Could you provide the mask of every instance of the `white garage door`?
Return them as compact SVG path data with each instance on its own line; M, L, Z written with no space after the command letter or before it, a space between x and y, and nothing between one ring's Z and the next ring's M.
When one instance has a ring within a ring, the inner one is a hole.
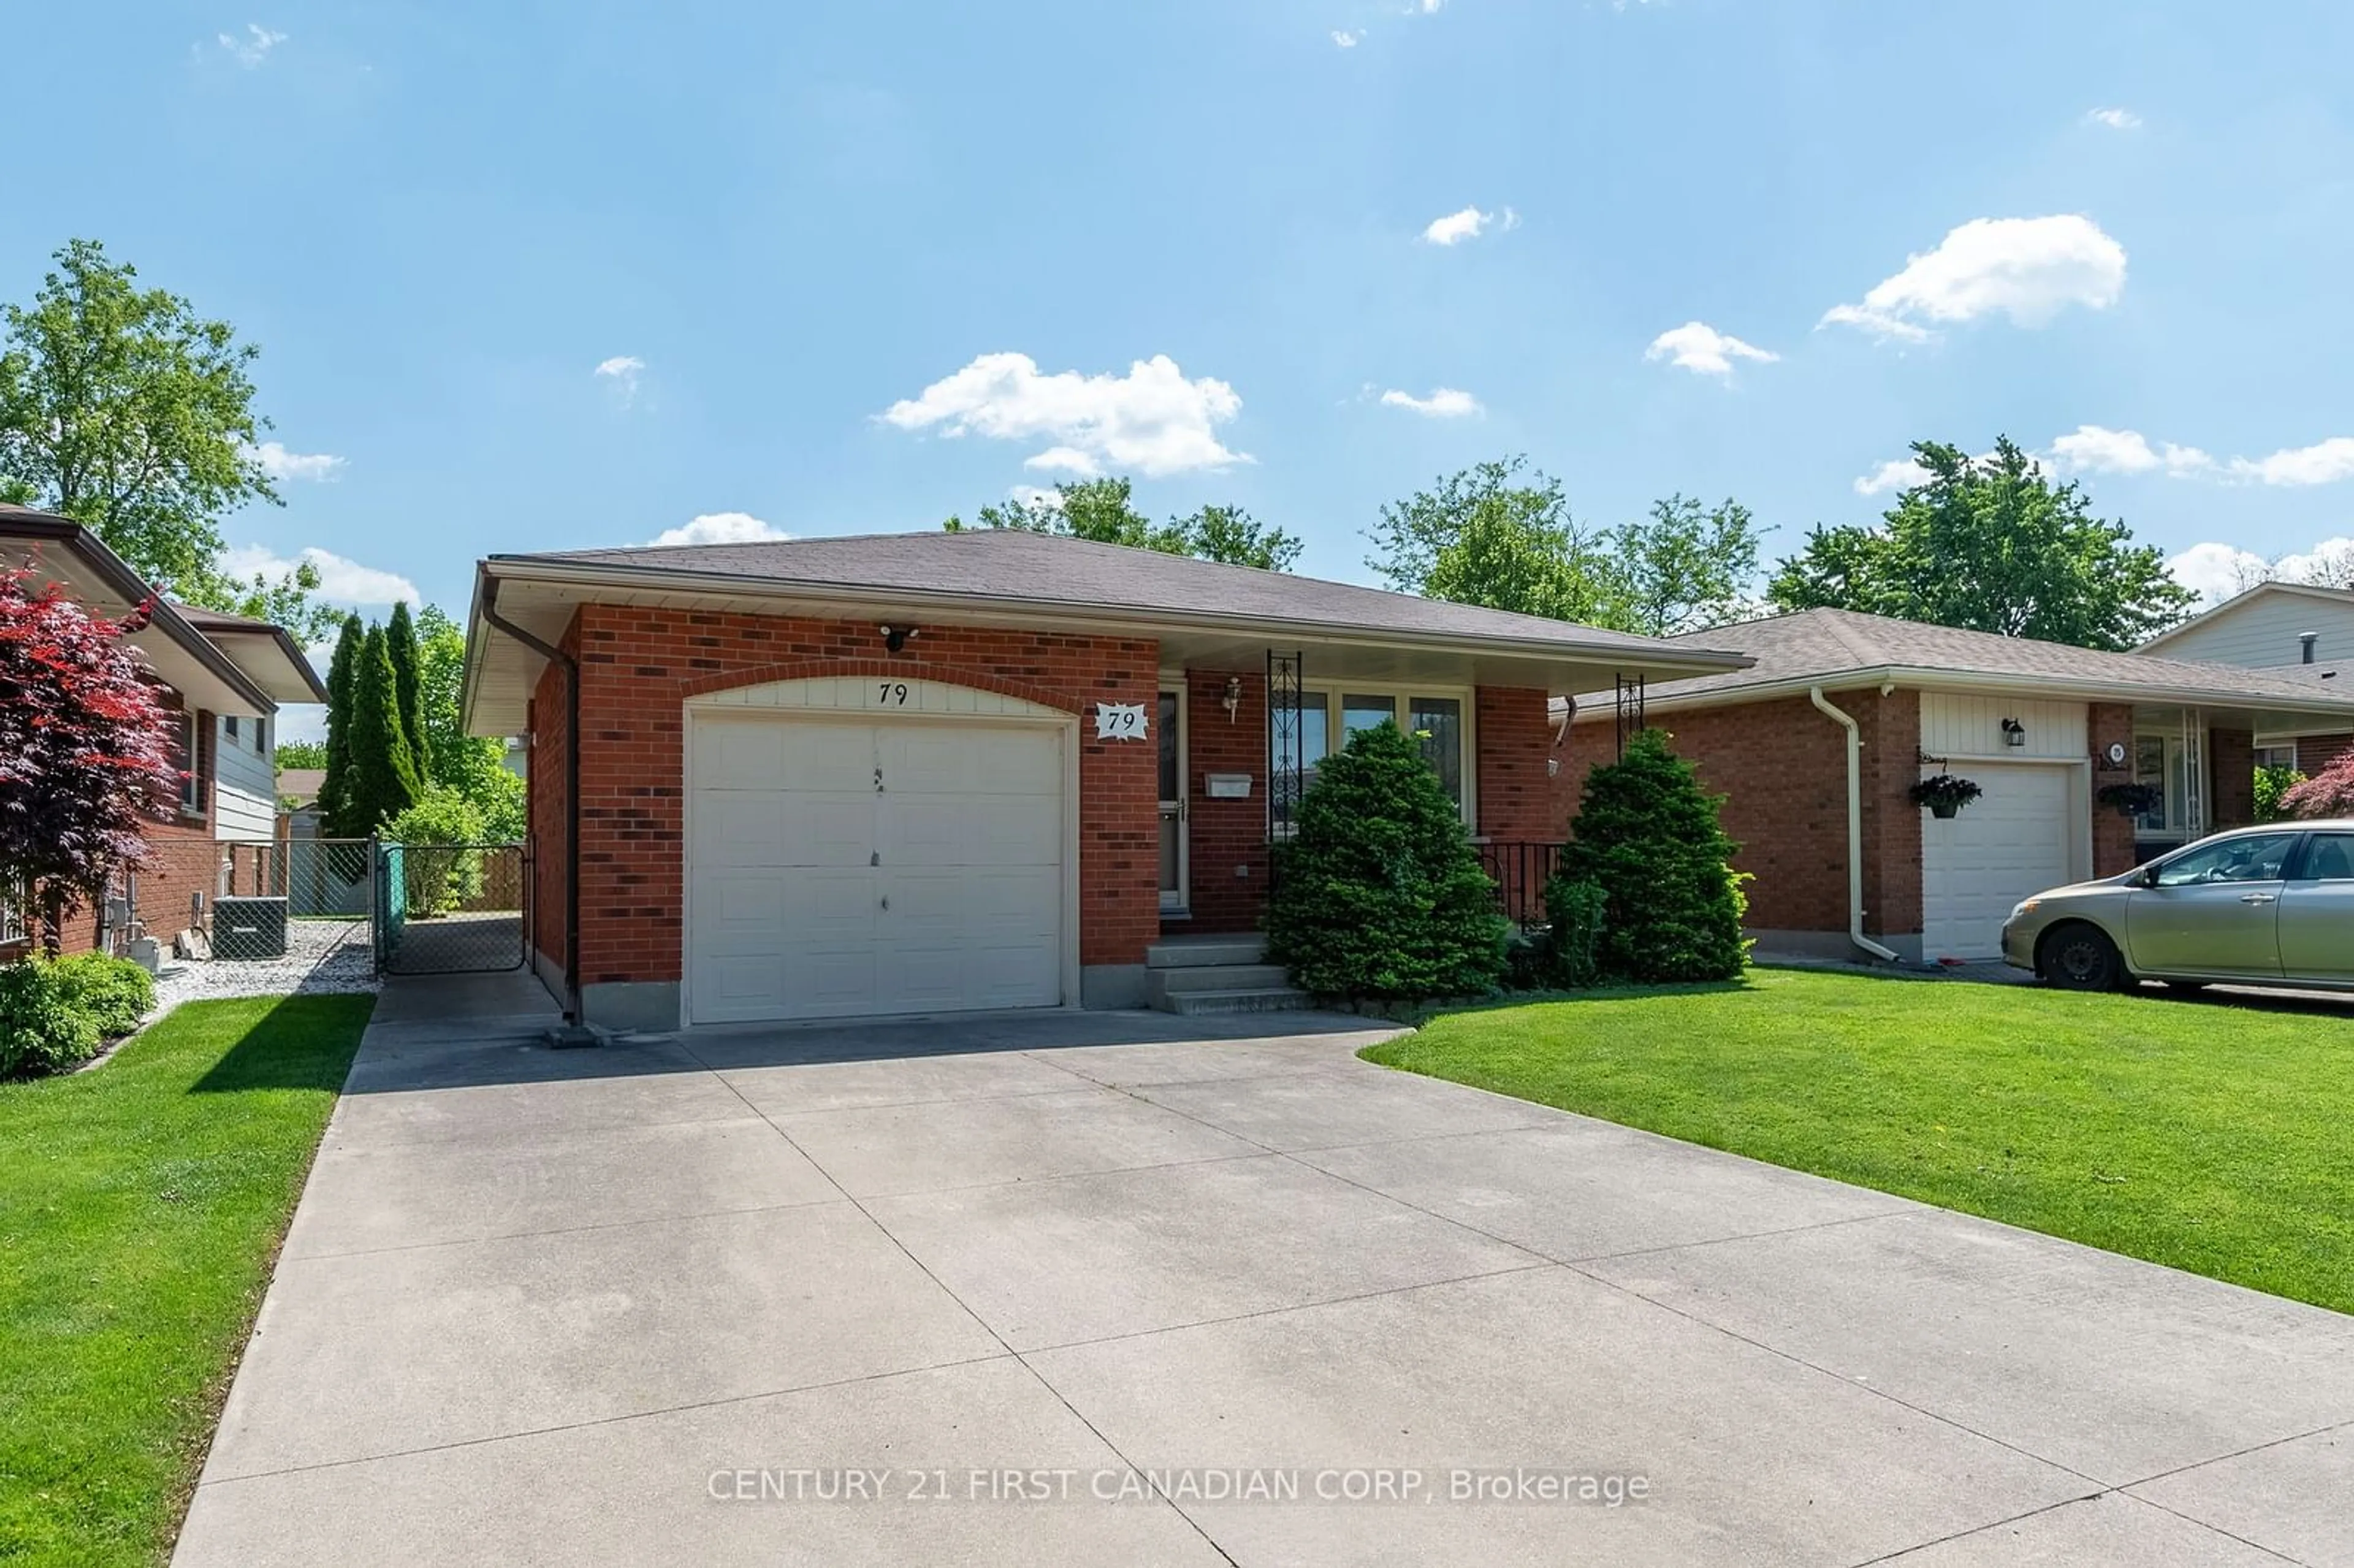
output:
M1062 984L1065 828L1063 735L1059 728L914 721L878 723L833 718L702 714L694 716L687 938L688 1008L694 1022L809 1018L1059 1004Z
M1972 765L1967 771L1985 793L1948 821L1923 812L1924 958L1999 959L2000 926L2020 899L2073 879L2071 823L2073 791L2071 770L2065 767L2017 764Z

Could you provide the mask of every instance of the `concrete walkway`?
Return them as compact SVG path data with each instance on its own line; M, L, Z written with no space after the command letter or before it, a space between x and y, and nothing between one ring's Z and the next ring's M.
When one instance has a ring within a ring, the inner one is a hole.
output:
M567 1053L530 1044L547 1002L525 980L391 983L331 1126L187 1520L178 1563L1079 1563L2239 1564L2354 1562L2354 1319L1597 1122L1356 1063L1363 1020L1064 1014L852 1028L733 1028Z

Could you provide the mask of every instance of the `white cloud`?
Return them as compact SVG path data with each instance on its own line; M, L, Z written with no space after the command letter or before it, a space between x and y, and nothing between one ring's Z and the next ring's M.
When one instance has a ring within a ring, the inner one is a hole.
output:
M2260 460L2234 459L2230 468L2233 477L2269 485L2300 487L2325 484L2354 478L2354 438L2338 436L2304 448L2284 449Z
M2170 558L2167 565L2177 580L2209 602L2221 602L2273 576L2270 564L2264 557L2223 543L2209 542L2197 545Z
M594 376L613 382L618 389L620 401L625 408L633 404L638 394L641 376L646 367L645 361L634 355L614 355L601 361L594 367Z
M1409 9L1418 9L1421 14L1427 15L1435 13L1443 7L1446 0L1415 0L1415 4Z
M342 456L323 453L304 454L291 451L278 441L270 440L254 447L244 448L244 454L258 462L267 476L274 480L327 482L337 478L347 462Z
M1670 359L1673 365L1703 375L1730 377L1736 358L1771 364L1780 356L1726 334L1722 334L1702 322L1692 321L1659 334L1647 348L1646 360Z
M250 69L260 66L276 46L287 40L287 34L270 30L254 23L248 23L244 36L228 33L217 34L217 46L241 67Z
M1190 380L1167 355L1132 363L1126 375L1042 374L1032 357L1016 352L981 355L960 369L926 387L916 398L896 401L878 418L896 428L912 431L936 429L950 439L974 434L993 440L1052 443L1025 461L1025 467L1091 476L1111 469L1138 471L1150 478L1255 461L1221 444L1214 429L1238 417L1243 402L1230 385L1208 376Z
M1508 232L1520 225L1516 210L1507 206L1500 213L1487 212L1472 206L1431 221L1419 236L1425 242L1443 247L1450 247L1465 240L1477 238L1489 231Z
M1472 394L1457 388L1437 387L1426 397L1417 397L1402 390L1393 389L1383 392L1379 400L1384 406L1403 408L1426 418L1454 418L1476 416L1484 413L1484 408Z
M738 544L789 539L790 535L758 518L739 511L695 515L687 524L665 530L648 543L655 546Z
M389 605L396 602L420 603L421 596L412 582L398 574L366 567L317 546L305 547L291 559L260 546L239 546L226 551L219 561L223 573L242 580L260 576L274 583L306 564L314 568L320 577L317 597L332 603L357 606Z
M2086 123L2099 125L2112 130L2127 131L2139 128L2143 123L2141 117L2131 111L2121 108L2096 108L2088 111L2084 117Z
M1920 342L1934 335L1928 323L1961 323L2000 313L2020 326L2040 326L2071 304L2103 310L2117 302L2126 278L2126 251L2090 219L2074 214L2032 218L1974 219L1952 230L1934 250L1908 258L1907 266L1870 291L1860 303L1836 305L1818 323L1861 326L1884 339Z
M2177 479L2214 470L2214 460L2204 450L2167 441L2154 446L2137 431L2112 429L2094 425L2082 425L2073 432L2053 440L2050 455L2054 466L2074 471L2134 475L2160 471Z
M1852 481L1852 487L1857 494L1868 496L1909 489L1927 482L1932 476L1928 471L1910 457L1881 463L1869 474Z
M1334 45L1339 48L1349 49L1357 47L1362 37L1362 34L1354 31L1335 29L1330 35Z

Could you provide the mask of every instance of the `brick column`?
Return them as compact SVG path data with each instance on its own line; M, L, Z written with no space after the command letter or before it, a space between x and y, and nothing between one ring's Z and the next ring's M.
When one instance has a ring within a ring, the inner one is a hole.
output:
M1865 930L1878 937L1917 935L1923 929L1923 812L1910 799L1909 790L1920 778L1921 705L1918 692L1901 690L1883 696L1872 691L1831 694L1831 699L1857 718L1862 743L1861 765Z
M1188 814L1191 929L1209 932L1253 930L1261 923L1267 896L1267 715L1264 670L1188 669L1188 754L1185 784ZM1212 800L1206 796L1206 774L1246 774L1252 780L1248 799ZM1241 700L1230 718L1223 702L1230 677L1240 682Z
M2253 736L2250 731L2216 729L2209 731L2210 782L2210 829L2216 830L2251 825L2254 821Z
M2118 704L2092 704L2087 714L2092 758L2092 843L2094 877L2119 875L2137 863L2133 819L2098 801L2099 790L2113 785L2131 783L2134 779L2134 730L2131 706ZM2112 744L2125 747L2125 761L2113 765L2107 758Z

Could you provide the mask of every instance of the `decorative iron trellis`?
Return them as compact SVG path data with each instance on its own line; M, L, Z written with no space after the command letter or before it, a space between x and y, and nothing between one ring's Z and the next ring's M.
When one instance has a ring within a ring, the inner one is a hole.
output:
M1615 724L1617 756L1623 758L1628 743L1645 729L1646 681L1643 676L1629 677L1614 675Z
M1267 721L1268 726L1267 831L1270 842L1279 842L1290 835L1305 781L1305 727L1301 717L1303 655L1298 651L1284 654L1270 650L1267 658Z

